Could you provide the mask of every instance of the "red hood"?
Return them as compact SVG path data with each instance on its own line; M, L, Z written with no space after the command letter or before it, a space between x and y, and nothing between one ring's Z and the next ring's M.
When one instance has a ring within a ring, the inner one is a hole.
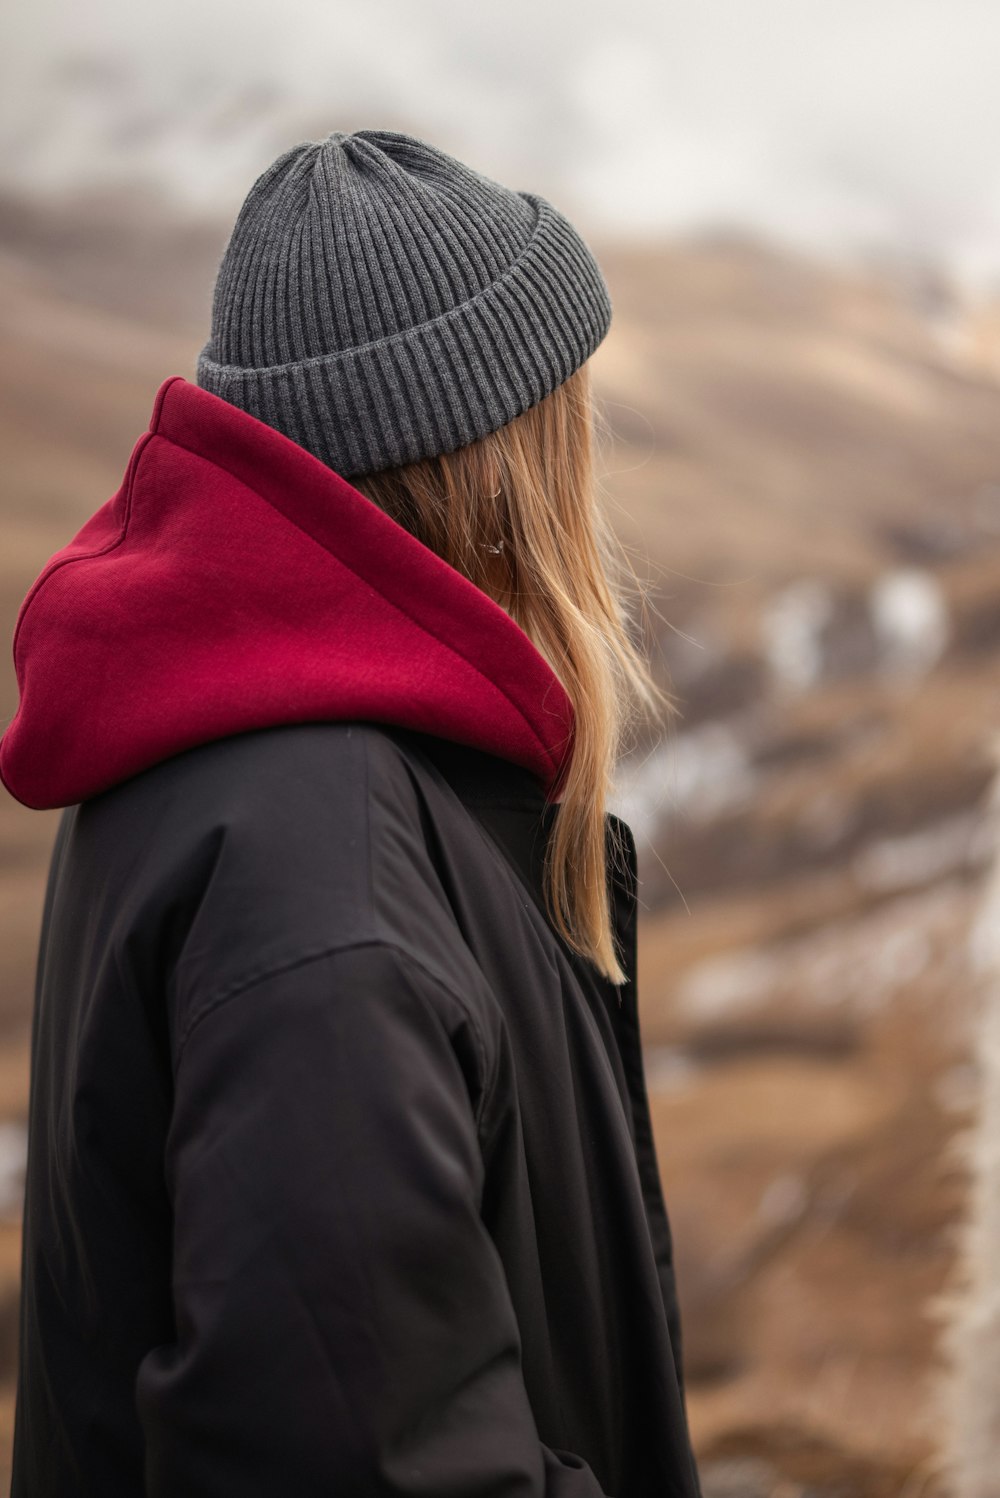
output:
M187 748L244 731L295 721L368 720L412 728L491 752L536 772L551 799L558 795L570 752L573 718L570 700L548 663L507 613L331 469L279 432L178 375L167 379L157 393L149 429L136 442L121 487L46 565L21 606L13 641L20 707L0 741L0 778L14 798L37 809L82 801Z

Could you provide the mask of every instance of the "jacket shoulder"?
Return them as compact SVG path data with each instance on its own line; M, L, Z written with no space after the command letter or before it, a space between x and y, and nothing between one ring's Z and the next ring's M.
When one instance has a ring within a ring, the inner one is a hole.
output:
M403 740L376 724L347 722L284 725L221 739L176 756L82 808L87 819L102 822L102 840L133 873L128 899L135 919L149 937L149 912L183 912L173 929L172 1022L183 1031L195 1010L218 995L295 962L363 943L384 944L412 957L447 986L468 985L470 959L438 875L432 844L448 832L436 826L429 838L428 810L421 784L428 774Z

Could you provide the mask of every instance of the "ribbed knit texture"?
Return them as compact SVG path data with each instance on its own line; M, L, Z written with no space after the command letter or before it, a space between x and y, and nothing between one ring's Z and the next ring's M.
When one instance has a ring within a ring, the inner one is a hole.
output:
M398 132L363 130L299 144L277 158L253 185L236 219L214 289L211 336L197 359L196 383L287 435L346 478L451 451L493 431L550 394L590 356L609 328L612 308L600 267L577 231L550 203L535 194L510 190L423 141Z

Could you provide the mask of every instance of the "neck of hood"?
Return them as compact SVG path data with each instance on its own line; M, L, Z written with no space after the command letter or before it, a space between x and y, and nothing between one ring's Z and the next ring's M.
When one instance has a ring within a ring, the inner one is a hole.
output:
M157 391L149 428L135 443L121 486L41 572L21 606L13 639L20 707L0 740L0 778L14 798L37 809L69 805L92 797L176 753L235 733L300 721L363 720L409 728L498 756L533 772L550 801L560 795L572 750L573 706L550 664L504 610L333 470L276 430L178 375Z

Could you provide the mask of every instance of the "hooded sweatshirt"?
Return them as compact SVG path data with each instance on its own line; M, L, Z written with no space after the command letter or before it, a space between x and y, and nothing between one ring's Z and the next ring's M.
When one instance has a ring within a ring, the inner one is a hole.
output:
M636 859L630 829L607 816L613 926L628 981L617 989L555 932L542 897L546 850L572 746L572 707L556 676L513 619L351 486L288 438L180 377L165 380L118 491L46 566L21 608L14 641L21 707L0 742L2 781L26 806L62 808L43 909L33 1021L12 1498L329 1498L329 1494L449 1498L698 1498L698 1481L687 1427L673 1255L646 1098L635 993Z
M35 809L79 802L184 749L237 732L282 723L363 719L419 729L500 755L537 773L554 796L572 741L572 707L557 677L524 633L499 606L313 455L247 413L178 376L162 382L148 429L136 442L120 489L46 565L21 606L13 642L21 707L0 741L0 776L13 797Z

